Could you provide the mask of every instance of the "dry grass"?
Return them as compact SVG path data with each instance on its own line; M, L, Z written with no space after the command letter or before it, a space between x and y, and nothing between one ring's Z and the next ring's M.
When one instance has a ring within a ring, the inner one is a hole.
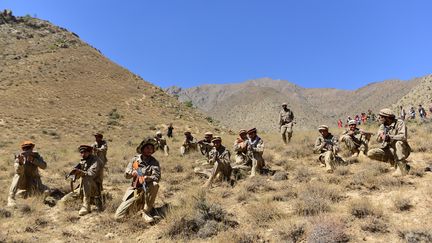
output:
M342 219L326 216L319 216L312 221L312 225L310 230L307 235L307 242L313 243L330 242L348 242L350 239L349 235L347 234L345 224L340 220Z
M382 212L376 208L375 207L369 200L365 198L361 198L353 201L349 204L349 212L354 216L357 218L365 218L369 216L381 217L382 216Z

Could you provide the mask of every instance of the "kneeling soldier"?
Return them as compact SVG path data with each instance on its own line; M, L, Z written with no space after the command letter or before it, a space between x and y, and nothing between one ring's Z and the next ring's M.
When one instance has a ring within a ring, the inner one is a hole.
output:
M47 166L46 162L43 159L38 152L33 151L35 144L30 141L26 141L21 144L22 152L15 157L15 161L14 165L15 169L15 174L12 181L9 194L7 206L12 207L16 205L15 196L18 190L22 190L18 193L26 197L34 193L42 193L49 188L43 185L40 177L38 168L42 169L44 170Z
M320 154L319 159L320 162L326 167L326 171L330 173L334 171L337 154L338 150L339 150L338 145L338 139L334 136L328 131L328 126L324 125L320 125L318 129L321 135L316 140L314 148L314 152Z
M142 210L142 216L147 223L151 223L155 220L150 214L153 208L159 187L159 182L161 175L159 162L151 155L155 152L156 141L150 137L142 141L136 150L138 154L130 161L125 170L125 177L128 179L133 178L132 185L124 194L123 201L116 210L115 218L122 218L129 212L131 207L137 210Z
M183 156L191 151L197 151L198 146L197 141L192 135L190 131L186 131L185 133L184 131L185 138L181 147L180 148L180 152L181 156Z
M209 152L209 163L213 164L213 168L210 176L208 180L205 184L204 187L210 187L214 179L220 175L224 177L224 179L229 180L232 172L230 157L230 152L222 145L222 141L221 137L217 136L215 136L212 140L213 145L214 145L213 149Z
M252 166L251 173L250 177L254 177L257 173L261 174L263 169L265 165L265 162L263 157L264 147L264 143L262 139L257 135L257 128L253 128L248 131L247 132L248 137L247 144L247 154L249 158L250 158L252 162Z
M372 133L366 132L357 128L357 124L355 120L350 120L348 123L349 129L342 134L340 141L345 143L345 144L353 156L357 157L361 151L364 155L366 155L368 150L368 144Z
M103 171L103 166L104 162L97 156L93 154L93 147L88 145L82 145L77 149L80 153L82 159L74 168L69 174L68 177L73 176L75 180L79 178L80 179L79 192L79 196L82 197L82 206L79 211L79 215L83 216L91 212L91 203L93 200L96 207L96 211L100 212L103 210L102 205L101 195ZM75 197L75 193L72 187L72 192L62 198L60 202L64 203Z
M404 121L396 118L392 110L385 108L387 109L382 109L379 113L379 120L381 124L378 131L377 137L377 141L381 143L381 147L372 149L368 152L367 156L371 159L386 162L390 162L396 169L392 176L403 176L407 174L410 168L406 161L406 160L410 154L411 149L407 141L408 135L408 131Z

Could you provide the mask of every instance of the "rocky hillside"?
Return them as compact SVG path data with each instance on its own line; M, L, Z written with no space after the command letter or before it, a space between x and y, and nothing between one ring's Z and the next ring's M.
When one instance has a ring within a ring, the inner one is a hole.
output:
M409 93L402 97L394 106L395 107L403 106L408 111L409 107L414 106L414 108L418 108L418 104L422 104L425 108L427 111L431 105L432 107L432 75L428 75L428 76L418 79L418 85L411 89Z
M33 138L35 141L60 137L75 143L92 138L87 136L94 131L101 131L113 137L141 138L157 129L164 129L167 123L173 122L176 133L190 128L193 132L201 132L213 126L196 110L185 106L159 88L145 81L141 78L109 60L96 49L83 42L77 35L63 28L55 26L46 21L29 17L15 17L4 11L0 20L0 106L0 125L2 129L1 141L15 143L27 138Z
M277 118L281 103L286 102L295 113L298 128L312 128L322 123L333 124L340 118L344 120L348 115L352 116L371 109L376 112L383 107L388 107L397 102L421 82L421 78L408 81L392 80L374 83L353 91L333 89L309 89L300 87L287 81L264 78L236 84L218 85L205 85L188 89L182 89L178 87L170 87L166 92L177 97L181 102L190 101L197 107L212 117L220 121L228 127L236 129L255 126L262 130L271 131L277 131Z

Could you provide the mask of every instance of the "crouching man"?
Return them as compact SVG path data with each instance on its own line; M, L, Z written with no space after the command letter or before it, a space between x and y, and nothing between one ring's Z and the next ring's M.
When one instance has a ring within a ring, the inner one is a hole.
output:
M72 192L66 195L61 199L60 203L64 205L68 202L73 200L78 197L82 197L82 206L79 211L79 215L83 216L91 213L91 202L94 202L97 212L101 212L103 209L101 197L103 174L104 162L97 156L93 154L93 146L86 145L82 145L77 149L80 153L81 157L81 161L77 164L67 177L73 177L73 181L80 179L80 183L78 188L78 194L74 192L73 184L71 184Z
M16 156L14 165L15 169L15 174L12 180L8 200L7 206L12 207L16 205L15 197L17 193L25 198L35 193L42 193L48 190L47 186L43 185L39 174L39 168L44 170L47 166L46 162L43 159L38 152L33 151L35 144L30 141L26 141L21 144L22 151Z
M155 151L156 140L150 137L143 140L137 148L137 155L130 161L125 170L125 177L129 179L133 178L131 187L129 187L123 197L123 201L116 210L115 217L117 219L125 217L128 212L142 211L142 218L148 223L154 222L154 219L151 215L159 187L159 182L161 175L160 167L159 163L152 155Z

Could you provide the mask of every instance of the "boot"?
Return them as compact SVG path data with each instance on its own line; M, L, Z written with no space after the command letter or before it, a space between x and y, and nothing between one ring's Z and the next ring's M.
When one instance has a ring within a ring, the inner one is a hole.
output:
M103 207L101 198L100 197L96 197L95 196L94 201L96 207L96 211L98 212L102 212L103 211Z
M83 216L87 214L91 213L90 202L87 198L83 198L83 204L80 210L79 211L79 216Z
M16 205L16 201L13 197L9 197L8 200L7 207L15 207Z
M404 176L407 174L408 174L410 167L405 161L400 161L396 162L396 171L391 175L395 177Z
M142 217L146 223L152 223L154 222L154 218L144 211L143 210Z

